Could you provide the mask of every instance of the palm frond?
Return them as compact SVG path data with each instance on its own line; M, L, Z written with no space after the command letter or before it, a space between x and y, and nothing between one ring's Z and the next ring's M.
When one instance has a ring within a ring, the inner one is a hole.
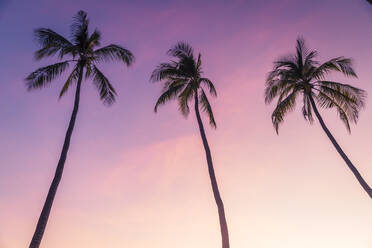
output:
M191 84L188 84L182 91L178 96L179 109L182 114L186 117L187 117L190 111L188 103L192 98L194 94Z
M322 81L325 77L325 76L334 71L343 73L345 75L351 77L357 77L352 65L352 61L350 58L338 57L330 60L322 64L314 71L312 76L317 79Z
M196 69L200 75L202 72L201 70L202 66L201 54L199 52L197 61L196 65Z
M325 94L322 92L318 92L318 94L316 98L318 103L321 107L328 108L336 108L339 116L341 120L345 125L349 133L351 132L350 124L349 122L349 118L350 116L348 114L336 101L326 94ZM354 122L356 122L358 117L352 116L351 115L352 119L350 119Z
M170 63L162 63L156 67L156 68L152 73L150 77L150 81L155 82L157 82L165 79L174 78L180 78L181 74L179 68L178 70L176 62L172 62Z
M61 74L67 69L69 65L69 61L66 61L58 63L55 64L40 68L37 70L28 75L26 79L26 85L28 90L38 89L46 86L54 79Z
M93 82L99 91L101 101L102 99L104 103L104 104L109 105L113 104L115 101L115 96L117 95L115 90L106 77L94 64L92 68Z
M88 31L89 21L87 17L87 13L81 10L74 16L73 20L74 19L73 23L71 26L71 35L75 45L82 47L84 46L84 45L88 39Z
M164 104L169 101L176 98L179 92L184 88L184 84L180 84L173 87L170 87L168 90L164 91L158 99L156 103L154 108L154 112L156 113L159 106Z
M298 37L296 41L297 45L296 46L296 60L297 66L298 66L300 71L302 71L304 64L304 57L306 57L307 49L305 45L305 41L302 37Z
M79 68L80 67L76 66L75 67L72 72L71 72L64 85L60 92L59 97L60 98L66 93L71 84L77 81L79 76Z
M208 117L209 117L209 121L210 125L214 128L216 128L216 123L215 121L213 112L211 106L205 93L203 89L201 89L200 100L201 108L203 112L207 113Z
M265 102L266 104L270 104L278 95L279 90L278 83L276 83L281 81L279 80L272 80L266 83L267 85L265 89L265 94L264 92L265 98Z
M169 78L165 81L164 82L162 92L164 92L168 90L168 89L182 84L182 85L186 85L187 81L186 79L182 79L170 77L171 78Z
M347 91L336 89L326 86L320 86L318 90L319 94L324 98L328 98L332 100L333 105L322 104L321 106L329 108L332 107L337 107L342 108L343 112L345 112L346 116L350 119L355 123L357 122L359 116L359 112L362 107L363 109L364 103L364 96L356 95L351 91Z
M91 77L93 72L93 64L91 63L86 63L85 68L86 70L85 75L85 79L87 79Z
M193 58L193 49L188 43L184 42L178 42L176 45L169 50L168 50L167 54L168 54L175 57L180 58L189 57Z
M314 120L312 113L312 111L311 100L310 100L308 95L304 94L303 96L303 100L302 113L304 118L312 124Z
M304 62L304 68L306 68L308 70L318 65L318 62L313 59L316 58L318 56L318 52L314 50L310 51L306 56Z
M276 61L274 61L274 65L273 74L277 73L281 71L280 69L285 69L288 71L299 71L299 68L296 62L293 57L293 56L288 55L280 58Z
M101 48L94 51L94 55L96 56L96 60L99 61L120 61L124 62L127 66L129 66L133 64L135 58L131 51L122 47L118 45L112 44L109 45Z
M101 33L98 29L95 29L94 31L89 38L87 44L87 49L91 51L93 51L93 48L100 45Z
M296 101L296 99L298 91L293 91L292 93L288 95L285 99L278 103L275 109L272 114L272 122L277 133L278 135L279 126L282 122L284 120L284 116L291 111L293 111L295 107Z
M274 67L272 71L268 73L265 83L266 84L265 91L264 96L265 94L265 103L268 104L272 102L277 96L282 95L283 91L287 90L294 86L298 77L298 68L296 64L291 56L286 56L274 62Z
M34 31L34 35L37 41L41 47L35 54L35 59L39 60L45 57L54 55L58 53L59 58L62 59L65 55L70 53L74 57L76 54L76 47L69 41L61 35L48 28L39 28Z
M266 104L270 104L275 98L279 96L280 99L287 96L290 92L296 85L296 82L292 80L288 79L274 78L275 79L270 79L266 81L265 96L265 102Z
M301 78L302 74L302 71L296 61L296 57L291 55L281 57L279 60L273 62L274 66L274 67L272 71L268 74L266 81L274 80L275 78L277 79L279 78L283 80L284 79L288 80L291 79L296 79Z
M278 98L277 103L280 103L284 99L290 94L301 89L297 84L290 84L285 87L280 88L279 92L278 93Z
M364 107L365 103L365 100L367 95L365 91L347 84L338 83L338 82L329 81L321 80L323 81L319 81L315 82L315 85L319 86L321 89L326 91L336 98L340 98L342 102L343 101L350 103L355 104L359 109Z
M208 88L211 95L215 97L217 97L217 93L215 88L212 82L207 78L200 78L200 82L205 84Z

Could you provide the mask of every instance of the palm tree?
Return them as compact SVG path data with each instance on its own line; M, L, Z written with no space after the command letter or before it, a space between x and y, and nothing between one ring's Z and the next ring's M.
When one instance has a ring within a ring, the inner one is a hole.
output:
M115 100L116 92L108 79L97 67L100 63L111 61L120 61L129 66L134 62L134 56L130 51L120 46L113 44L101 48L95 49L100 45L101 33L96 29L90 35L88 30L89 22L87 15L84 11L79 11L75 17L71 29L71 34L72 40L70 41L54 31L47 28L40 28L35 30L34 34L41 47L35 54L37 60L58 54L58 58L61 62L40 68L30 74L26 79L26 83L28 90L40 89L50 84L56 78L66 71L70 64L74 65L72 71L69 75L60 93L61 98L72 85L76 83L75 98L74 106L56 171L40 216L31 242L29 248L35 248L39 247L45 230L54 199L61 179L79 106L81 82L85 79L91 78L94 84L99 91L100 97L104 104L111 105ZM65 57L70 59L64 60Z
M265 100L266 104L270 103L276 98L278 98L277 106L272 114L272 121L277 133L279 126L283 121L286 114L295 109L296 100L299 95L303 97L302 113L305 119L311 123L313 122L313 110L321 126L335 148L359 182L362 187L372 199L372 190L353 164L341 148L325 124L318 110L318 106L322 108L333 108L337 110L339 117L350 133L350 122L357 122L360 109L364 106L364 102L366 95L365 91L347 84L326 80L326 76L332 72L340 72L348 77L357 77L352 65L351 59L343 57L337 57L329 60L322 64L315 60L317 52L306 48L303 38L297 38L296 54L283 57L274 62L274 68L268 75L266 81Z
M156 113L159 106L164 104L173 99L178 99L179 107L180 112L186 117L190 113L189 104L194 99L195 113L199 127L200 133L204 147L208 166L208 170L212 187L214 197L217 205L222 239L222 248L229 248L229 237L223 202L220 195L214 170L211 153L209 147L200 113L200 109L208 115L210 125L216 129L216 124L212 110L205 91L202 87L206 87L209 93L216 98L217 94L214 85L208 78L202 77L202 65L200 52L197 58L194 57L193 50L189 44L183 42L179 42L172 48L168 51L168 55L172 56L177 60L166 63L161 63L152 73L150 80L154 82L163 81L164 85L162 93L156 103L154 110Z

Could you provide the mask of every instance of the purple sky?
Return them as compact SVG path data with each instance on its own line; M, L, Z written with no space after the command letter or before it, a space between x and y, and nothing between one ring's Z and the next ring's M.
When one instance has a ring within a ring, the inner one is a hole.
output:
M58 159L73 103L73 91L58 101L58 94L67 75L41 91L27 92L23 81L29 72L56 60L34 61L33 54L38 47L32 36L33 28L48 27L67 37L72 18L79 9L87 11L92 29L96 27L102 32L102 45L117 43L130 49L137 58L131 69L118 64L108 64L102 69L114 85L119 95L116 103L108 109L99 100L98 93L89 81L84 83L81 104L64 175L54 204L42 247L111 247L161 248L218 247L220 240L216 212L209 183L204 155L193 112L186 121L177 110L176 103L160 108L158 114L153 114L153 107L161 89L161 85L149 83L150 74L157 64L169 60L165 52L178 41L186 41L202 54L204 73L216 84L218 99L211 99L217 122L217 130L207 129L231 233L232 247L271 248L319 247L364 248L372 246L372 204L325 136L317 122L310 126L304 121L299 111L289 114L277 137L269 118L274 106L264 106L263 94L265 76L278 56L294 51L295 41L300 34L306 39L308 46L319 51L321 61L338 56L353 57L359 79L335 78L372 92L372 7L363 0L267 1L220 0L210 1L40 1L0 1L1 58L0 62L1 88L0 95L0 198L0 248L25 247L30 240ZM350 136L334 111L321 111L329 127L366 180L372 184L371 141L372 107L369 98L357 126L353 126Z

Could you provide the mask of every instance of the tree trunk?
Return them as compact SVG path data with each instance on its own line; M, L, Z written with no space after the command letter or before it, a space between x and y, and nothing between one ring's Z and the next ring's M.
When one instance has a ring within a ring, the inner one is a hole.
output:
M200 133L203 143L206 154L206 157L208 166L208 170L211 182L213 192L216 204L217 204L219 217L220 227L222 239L222 248L230 248L229 241L229 237L227 224L225 215L224 206L223 202L220 195L214 170L211 154L210 150L205 133L202 121L200 116L198 102L198 97L195 93L195 111L200 131Z
M76 89L74 106L68 128L66 134L62 150L58 164L55 173L53 180L49 189L48 194L41 213L32 239L29 248L39 248L47 223L52 206L57 190L59 184L62 177L63 170L67 155L74 126L79 106L80 95L80 91L83 74L83 66L80 66L79 76Z
M337 151L343 159L358 181L362 187L366 192L372 200L372 190L365 180L363 178L359 172L343 151L331 133L326 126L317 108L313 98L311 95L309 95L310 101L316 115L321 125L321 126L328 137L331 141Z

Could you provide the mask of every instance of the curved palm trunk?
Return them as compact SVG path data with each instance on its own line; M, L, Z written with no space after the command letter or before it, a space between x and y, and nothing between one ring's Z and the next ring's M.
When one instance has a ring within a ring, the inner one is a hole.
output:
M29 248L39 248L47 223L52 206L57 190L59 184L62 177L64 166L66 159L75 122L78 110L80 97L80 89L82 80L83 72L83 65L80 68L79 76L76 89L74 106L68 128L66 134L64 142L63 147L57 167L55 173L55 175L52 182L45 202L41 213L32 239Z
M311 95L309 95L311 103L311 104L318 119L321 125L321 126L334 146L337 151L343 159L358 181L362 187L367 193L372 200L372 190L365 180L363 178L359 172L349 159L345 153L343 151L333 136L326 126L317 108L313 98Z
M230 248L229 241L229 237L227 224L225 215L224 206L223 202L220 195L215 174L210 150L205 133L202 121L200 116L198 102L198 98L196 93L195 96L195 111L200 131L200 133L203 143L206 154L207 164L213 192L214 196L218 209L219 218L221 234L222 238L222 248Z

